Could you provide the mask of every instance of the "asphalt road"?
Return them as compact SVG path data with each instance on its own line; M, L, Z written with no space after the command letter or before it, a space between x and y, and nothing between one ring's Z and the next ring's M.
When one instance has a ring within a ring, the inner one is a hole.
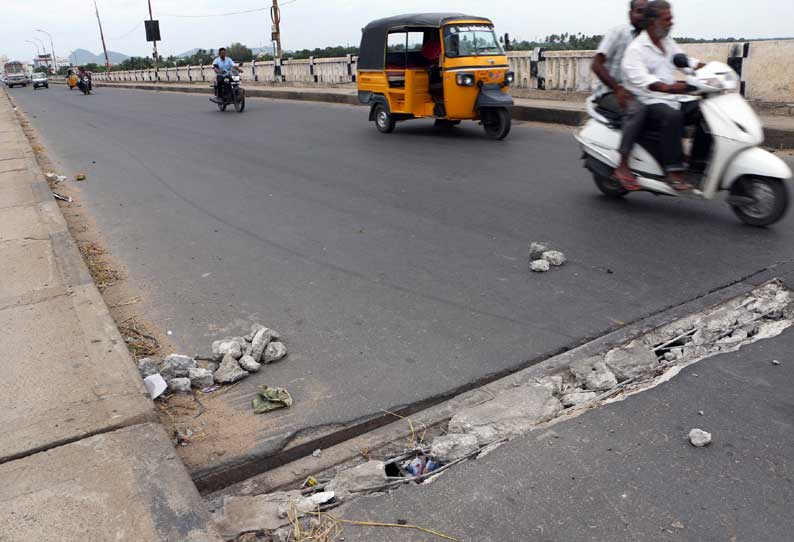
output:
M777 542L793 539L794 519L790 509L794 493L794 464L791 452L794 441L794 402L791 391L794 380L794 331L790 330L778 338L749 345L738 352L711 358L689 367L667 383L506 444L481 460L471 461L454 468L431 485L406 487L384 497L370 497L350 503L343 515L349 519L393 523L401 520L440 531L463 542L579 542L602 541L618 542L655 541L720 542L732 541ZM343 534L347 542L434 542L440 538L410 530L348 527ZM713 443L705 448L692 447L685 436L694 427L713 433Z
M279 330L289 342L290 358L246 380L223 397L231 413L247 413L256 388L263 383L288 387L297 403L292 409L255 418L243 448L219 457L185 459L193 471L251 454L269 453L298 431L329 428L441 394L491 374L513 368L730 283L794 255L793 217L765 231L740 225L725 204L670 199L639 194L618 202L601 197L581 163L569 130L518 124L506 142L491 142L471 122L450 133L436 132L428 121L403 124L390 136L377 133L361 107L250 99L245 113L219 112L205 96L100 88L88 97L55 85L48 90L13 89L11 93L43 136L50 154L68 175L83 170L89 175L80 190L114 254L127 267L133 284L146 292L145 309L155 323L173 332L172 340L185 352L207 352L213 339L243 333L254 320ZM569 264L542 276L528 272L528 244L539 239L568 254ZM225 428L211 437L213 446L224 447Z

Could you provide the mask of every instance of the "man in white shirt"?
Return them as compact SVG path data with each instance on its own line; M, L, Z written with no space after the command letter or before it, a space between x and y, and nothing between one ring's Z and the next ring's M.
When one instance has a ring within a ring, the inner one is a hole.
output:
M687 170L683 146L685 127L693 124L697 126L691 160L703 163L708 157L710 139L703 129L698 100L679 102L669 95L687 94L688 84L675 81L674 57L685 54L669 35L673 25L672 6L665 0L656 0L649 3L646 8L647 27L645 32L641 33L627 49L622 64L624 80L627 89L646 105L646 128L651 127L659 131L661 136L659 159L667 175L667 182L677 190L692 190L692 186L683 181L683 172ZM698 68L704 65L689 57L689 67Z
M222 47L218 50L219 56L215 58L212 65L216 75L215 93L216 97L220 97L220 90L223 83L223 78L234 66L234 61L230 58L226 56L226 49Z
M622 139L620 148L621 162L613 175L628 189L639 189L636 178L629 167L629 159L631 151L641 132L644 124L644 105L635 99L622 83L622 63L626 49L642 30L644 23L647 0L631 0L629 16L630 23L612 29L602 39L592 63L592 70L599 79L594 88L594 97L599 108L609 111L621 117L622 131Z

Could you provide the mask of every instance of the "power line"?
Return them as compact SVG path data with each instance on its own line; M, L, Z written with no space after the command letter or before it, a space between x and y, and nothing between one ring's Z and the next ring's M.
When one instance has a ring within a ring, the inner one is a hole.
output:
M266 11L269 10L269 6L268 8L261 8L239 11L222 13L201 15L190 15L168 14L160 14L160 17L187 18L204 18L221 17L226 16L243 14Z
M160 17L187 18L208 18L228 16L252 13L258 12L269 11L271 7L266 7L264 8L257 8L245 10L212 14L193 15L173 14L160 14ZM298 1L299 0L289 0L289 1L282 3L281 6L289 5Z
M120 40L127 37L135 31L139 29L143 24L143 22L138 22L132 29L118 37L114 37L106 38L110 41Z

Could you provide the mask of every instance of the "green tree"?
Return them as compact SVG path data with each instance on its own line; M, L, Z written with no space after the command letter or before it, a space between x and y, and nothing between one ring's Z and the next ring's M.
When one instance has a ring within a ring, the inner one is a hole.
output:
M48 73L49 71L48 67L44 66L40 66L33 69L34 73Z
M227 47L227 55L237 62L249 62L254 59L254 55L251 49L244 45L236 41Z

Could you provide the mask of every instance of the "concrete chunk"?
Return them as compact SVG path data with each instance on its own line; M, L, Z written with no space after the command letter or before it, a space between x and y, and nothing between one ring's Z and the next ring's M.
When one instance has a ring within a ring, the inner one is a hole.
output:
M331 491L335 493L338 498L342 499L351 493L376 487L383 485L387 480L384 463L381 461L370 461L352 468L345 469L338 473L328 486L326 491Z
M620 382L643 375L649 374L658 366L658 361L654 352L644 345L638 344L634 344L626 347L613 349L606 354L604 361L607 366L615 375Z
M164 379L169 380L177 378L189 378L189 370L197 366L195 361L192 357L181 355L173 354L166 357L163 362L160 372Z
M479 448L476 436L467 434L449 434L436 437L433 441L430 455L442 463L449 463L469 456L477 452Z
M513 389L497 395L495 399L480 405L464 409L453 417L449 424L449 433L465 433L475 435L481 446L502 438L509 438L523 434L534 426L555 417L562 409L560 401L554 397L548 388L537 384L531 384Z
M592 391L603 391L608 390L614 387L618 384L615 374L610 370L602 360L600 355L571 362L569 369L571 373L576 379L579 384Z
M220 542L219 537L203 502L163 428L157 424L144 424L95 436L41 453L0 465L3 505L0 509L0 536L4 542L28 542L32 540L46 540L70 542L117 540L128 542L182 541L193 542Z

